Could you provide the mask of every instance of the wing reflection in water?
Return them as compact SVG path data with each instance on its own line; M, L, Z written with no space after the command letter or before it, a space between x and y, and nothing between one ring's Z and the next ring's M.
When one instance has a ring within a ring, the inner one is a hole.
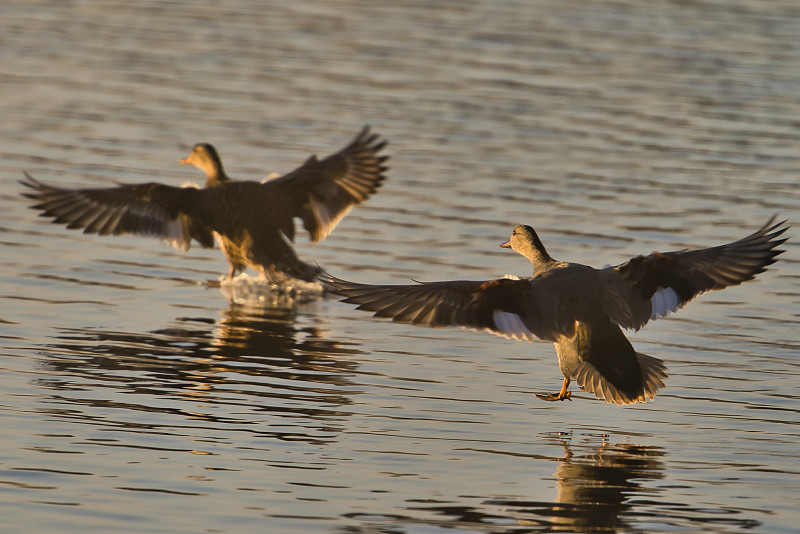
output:
M357 389L350 379L357 365L356 350L334 341L324 339L322 332L313 327L297 327L294 307L247 307L231 304L219 322L204 318L179 318L169 327L148 333L133 333L82 329L62 332L57 342L42 349L43 363L53 376L40 379L39 385L53 391L46 400L47 412L61 417L91 419L97 424L140 426L143 412L169 413L185 420L199 420L229 425L260 435L267 434L285 440L324 442L334 440L349 413L346 409ZM95 408L118 408L122 412L104 410L101 423L91 409L75 411L76 404ZM146 418L150 427L175 427L175 417L162 422L156 418ZM119 420L106 420L115 413Z
M605 435L582 436L586 443L572 445L569 435L558 437L565 452L556 472L557 493L554 503L493 501L492 503L507 506L506 511L511 512L521 525L529 524L546 526L554 531L580 532L591 531L613 532L630 528L624 513L634 508L633 499L648 494L654 494L658 491L646 486L644 481L664 478L664 466L662 458L666 453L659 447L638 445L627 443L611 444Z

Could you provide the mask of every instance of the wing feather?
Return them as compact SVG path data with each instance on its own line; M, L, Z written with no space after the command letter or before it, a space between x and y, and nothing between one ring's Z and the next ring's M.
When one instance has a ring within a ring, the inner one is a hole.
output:
M321 160L312 155L302 166L279 178L265 182L262 186L287 203L292 216L301 219L313 242L321 241L329 234L354 206L366 200L375 193L385 179L385 172L389 168L384 164L389 157L378 155L387 143L365 126L349 144L338 152Z
M542 339L554 340L558 334L550 314L541 313L537 304L534 285L530 279L504 279L485 281L461 281L429 282L404 285L371 285L345 281L325 273L319 278L331 293L343 297L343 302L357 305L357 309L371 311L375 316L389 318L395 321L430 327L459 326L477 330L487 330L495 334L516 339L531 340L535 337Z
M607 311L614 321L626 328L642 328L648 321L664 316L681 308L697 296L709 291L723 289L752 279L776 261L776 257L784 251L776 248L787 240L783 235L789 227L786 221L776 222L774 215L765 225L755 232L739 240L723 245L702 249L650 254L636 257L623 264L602 270L608 283Z
M52 218L54 223L66 224L69 229L83 229L84 233L104 235L125 233L156 236L163 238L178 248L187 250L193 238L205 247L213 247L213 233L201 220L189 214L202 202L203 190L192 188L181 188L152 183L132 185L120 185L110 188L67 189L46 185L25 173L26 179L20 182L32 190L22 194L39 202L31 207L41 211L41 216Z

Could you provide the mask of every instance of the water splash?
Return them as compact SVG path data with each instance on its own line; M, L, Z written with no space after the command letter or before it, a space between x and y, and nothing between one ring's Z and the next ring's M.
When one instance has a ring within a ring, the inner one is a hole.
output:
M245 305L290 305L294 303L318 299L324 295L324 289L319 282L312 282L296 279L285 279L280 284L269 280L262 274L253 276L246 273L242 273L230 279L223 275L219 278L220 290L233 303Z

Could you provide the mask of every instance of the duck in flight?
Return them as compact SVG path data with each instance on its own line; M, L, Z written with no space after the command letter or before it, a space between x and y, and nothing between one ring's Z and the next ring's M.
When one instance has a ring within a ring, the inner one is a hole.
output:
M715 247L638 256L616 266L599 269L584 265L555 260L550 256L533 228L525 225L515 226L509 240L499 246L512 249L532 262L534 272L531 277L516 279L507 278L485 281L450 281L397 285L372 285L349 282L324 273L320 281L345 302L395 321L431 327L458 326L488 331L509 338L531 341L535 338L554 342L559 366L564 378L560 393L536 396L549 402L570 399L569 385L573 379L586 391L607 402L623 405L652 400L667 376L663 360L636 352L624 334L622 328L637 330L649 322L678 310L699 294L740 284L766 270L783 251L775 248L787 240L780 237L787 229L786 221L775 223L775 216L759 230L737 241Z
M354 206L368 199L383 183L388 156L378 155L387 143L365 126L347 147L321 160L312 155L299 167L286 175L263 182L232 180L226 174L216 149L208 143L197 144L181 164L191 164L205 172L207 179L205 187L179 187L155 183L123 184L108 188L69 189L46 185L25 173L27 179L20 182L32 190L22 194L39 202L31 208L41 210L41 216L53 218L54 223L67 224L67 228L103 235L135 234L157 236L186 252L194 239L204 248L212 248L216 238L230 265L228 279L248 267L255 269L276 283L291 277L312 282L320 271L319 266L307 264L299 259L291 245L295 237L294 218L300 218L313 243L324 239Z

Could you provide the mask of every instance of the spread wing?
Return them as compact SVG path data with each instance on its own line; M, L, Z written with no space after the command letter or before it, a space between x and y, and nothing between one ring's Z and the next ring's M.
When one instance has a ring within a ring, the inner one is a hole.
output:
M348 282L325 273L319 278L331 293L343 297L342 302L358 305L357 309L372 311L376 317L390 318L394 321L430 327L459 326L477 330L487 330L500 336L531 341L535 338L554 340L559 333L551 315L543 313L537 303L535 286L530 279L501 279L486 281L451 281L418 283L410 285L373 285Z
M353 206L366 200L378 189L385 178L384 173L387 169L384 164L389 157L378 155L387 143L365 126L352 142L338 152L321 160L313 155L301 166L287 175L265 182L263 186L269 193L287 204L286 208L293 216L301 218L314 243L321 240L330 233Z
M775 215L764 226L750 235L734 242L710 248L662 253L655 252L647 256L638 256L620 265L602 270L608 283L606 299L609 316L622 327L639 329L649 321L664 316L681 308L694 298L706 292L740 284L765 271L783 251L775 249L788 239L779 237L789 228L785 221L775 223Z
M32 190L22 194L39 202L31 207L41 211L41 216L52 218L54 223L66 223L69 229L83 229L84 233L103 235L135 234L162 237L178 249L188 250L192 239L209 248L214 246L213 232L198 218L189 214L205 202L202 190L192 187L182 188L152 183L132 185L121 185L109 188L68 189L46 185L34 179L26 172L26 179L19 182Z

